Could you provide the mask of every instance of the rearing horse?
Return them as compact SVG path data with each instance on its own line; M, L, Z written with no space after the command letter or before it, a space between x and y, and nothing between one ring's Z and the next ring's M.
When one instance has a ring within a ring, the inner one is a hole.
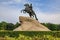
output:
M26 8L22 10L21 9L21 13L23 10L23 13L28 13L31 18L32 16L35 17L36 20L38 20L36 16L35 12L26 5L25 4Z

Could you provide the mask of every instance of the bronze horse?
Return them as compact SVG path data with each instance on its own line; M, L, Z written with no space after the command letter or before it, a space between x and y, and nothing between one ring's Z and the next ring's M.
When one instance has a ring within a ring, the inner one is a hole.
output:
M23 13L28 13L31 18L32 16L36 18L36 20L38 20L35 13L32 9L32 8L33 7L29 8L29 4L25 4L24 7L25 5L25 9L21 10L22 13L23 10Z

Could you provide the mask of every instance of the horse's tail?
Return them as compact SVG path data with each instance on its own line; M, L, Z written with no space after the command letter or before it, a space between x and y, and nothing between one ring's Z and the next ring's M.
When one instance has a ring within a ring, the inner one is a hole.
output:
M23 11L23 14L25 10L23 10L25 9L21 10L21 14Z
M38 19L34 11L31 11L34 13L31 15L35 15L36 20L38 20Z
M36 20L38 20L37 15L36 17L36 13L35 16Z

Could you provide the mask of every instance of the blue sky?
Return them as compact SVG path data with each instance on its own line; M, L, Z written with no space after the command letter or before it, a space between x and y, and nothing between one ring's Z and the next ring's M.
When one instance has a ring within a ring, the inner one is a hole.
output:
M27 12L26 14L21 13L20 10L24 9L24 4L27 3L32 3L33 7L34 10L39 20L39 22L42 22L47 23L45 22L49 23L47 22L51 23L60 24L60 18L59 20L60 16L60 0L0 0L0 22L3 21L10 22L14 23L19 22L19 16L28 16Z

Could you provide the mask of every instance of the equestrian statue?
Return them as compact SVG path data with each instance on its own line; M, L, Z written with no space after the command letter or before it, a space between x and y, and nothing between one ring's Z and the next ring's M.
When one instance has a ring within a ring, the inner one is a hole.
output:
M33 12L32 4L28 5L30 4L24 4L25 8L26 9L21 10L22 13L23 10L23 13L28 13L30 17L35 17L36 20L38 20L36 15L34 11Z

